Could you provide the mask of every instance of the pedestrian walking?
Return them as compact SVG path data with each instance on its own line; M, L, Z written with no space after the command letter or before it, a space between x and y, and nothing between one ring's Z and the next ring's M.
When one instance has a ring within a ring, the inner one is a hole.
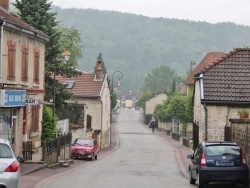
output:
M152 132L154 135L154 130L156 126L156 119L153 114L152 117L149 123L151 128L152 128Z

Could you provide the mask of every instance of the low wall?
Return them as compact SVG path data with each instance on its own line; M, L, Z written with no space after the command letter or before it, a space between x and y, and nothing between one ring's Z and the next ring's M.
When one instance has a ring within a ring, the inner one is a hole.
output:
M65 147L61 147L60 152L60 156L58 156L58 151L56 150L54 150L50 152L44 153L43 160L44 160L46 164L51 165L49 164L54 164L61 160L66 160L71 159L71 145L66 145Z
M180 134L178 133L172 133L172 138L177 141L180 141Z

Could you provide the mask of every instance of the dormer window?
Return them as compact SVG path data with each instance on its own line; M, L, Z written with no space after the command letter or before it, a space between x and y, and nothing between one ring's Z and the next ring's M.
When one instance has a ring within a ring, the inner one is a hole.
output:
M72 89L74 84L74 81L66 81L62 84L67 88L65 89Z

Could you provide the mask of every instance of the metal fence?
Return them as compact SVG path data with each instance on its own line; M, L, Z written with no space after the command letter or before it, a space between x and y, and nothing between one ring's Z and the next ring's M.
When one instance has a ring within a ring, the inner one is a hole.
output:
M53 157L57 160L58 156L59 158L62 150L65 157L65 149L66 147L70 147L72 138L72 133L68 133L66 134L57 134L57 138L56 138L52 140L43 142L42 146L43 148L43 155L42 159L46 161L46 159L50 158L49 155L53 155L54 156L56 152L57 157Z

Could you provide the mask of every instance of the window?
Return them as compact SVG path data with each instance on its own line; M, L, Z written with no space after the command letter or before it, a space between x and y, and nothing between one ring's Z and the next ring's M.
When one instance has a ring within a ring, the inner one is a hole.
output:
M7 79L11 81L14 81L15 79L15 69L16 53L16 43L11 40L7 42L8 48L8 66Z
M37 49L35 49L34 52L34 74L33 81L38 84L39 84L39 67L40 55L40 51Z
M0 146L0 158L12 158L12 153L11 149L8 145L1 143Z
M21 72L22 70L21 75L21 80L24 81L28 81L28 50L29 50L27 46L26 45L22 45L22 55L21 68Z
M32 117L31 118L31 132L37 132L39 129L39 112L40 106L38 105L33 105L31 108Z
M89 130L87 129L91 129L91 124L92 116L88 115L87 116L87 125L86 129Z
M74 81L66 81L62 84L68 89L72 89L74 84Z

